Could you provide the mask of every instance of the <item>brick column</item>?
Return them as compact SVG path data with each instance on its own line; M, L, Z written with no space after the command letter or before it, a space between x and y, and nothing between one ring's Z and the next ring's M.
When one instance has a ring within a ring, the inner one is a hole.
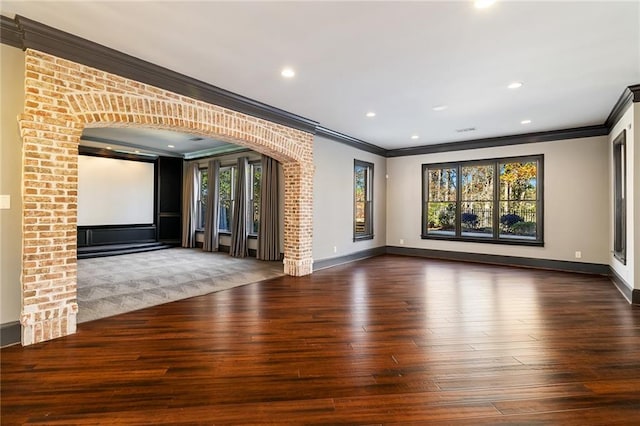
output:
M22 283L23 303L21 316L22 332L22 344L27 345L75 333L76 329L76 314L78 309L76 297L77 191L77 180L78 144L83 127L77 122L32 114L22 114L20 122L21 132L23 139L23 211Z
M313 179L314 167L312 163L288 163L283 165L285 185L284 226L285 230L284 265L285 274L296 276L301 276L311 274L313 270L312 247L313 219Z

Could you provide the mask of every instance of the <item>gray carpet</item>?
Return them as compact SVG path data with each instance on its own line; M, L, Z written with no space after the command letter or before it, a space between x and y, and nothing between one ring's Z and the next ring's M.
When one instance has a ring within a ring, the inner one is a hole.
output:
M204 252L200 249L171 248L163 250L117 256L78 260L78 298L79 310L77 319L80 323L140 309L190 297L202 295L251 283L283 275L283 262L271 262L259 261L254 258L234 258L225 253L216 253Z

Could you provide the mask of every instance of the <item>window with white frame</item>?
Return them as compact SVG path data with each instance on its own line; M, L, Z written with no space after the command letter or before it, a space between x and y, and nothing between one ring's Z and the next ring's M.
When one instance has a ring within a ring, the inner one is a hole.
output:
M197 214L198 220L198 229L204 229L206 220L207 203L208 183L208 169L200 169L199 174L198 215Z

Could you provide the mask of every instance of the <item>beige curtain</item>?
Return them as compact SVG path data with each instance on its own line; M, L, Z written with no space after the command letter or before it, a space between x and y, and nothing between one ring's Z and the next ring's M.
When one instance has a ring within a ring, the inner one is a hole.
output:
M280 260L280 242L279 219L279 193L278 170L278 162L271 158L263 155L261 160L262 170L260 209L260 217L258 237L258 243L257 258L261 260Z

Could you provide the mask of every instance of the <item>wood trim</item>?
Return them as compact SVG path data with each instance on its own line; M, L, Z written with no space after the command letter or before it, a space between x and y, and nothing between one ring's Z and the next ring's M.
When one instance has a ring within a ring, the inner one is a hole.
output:
M339 142L363 151L368 152L385 157L387 156L388 150L367 142L361 140L333 130L320 126L316 127L316 135L321 136L334 141Z
M489 138L455 142L451 142L413 147L388 150L385 157L396 157L428 154L495 147L535 143L569 139L581 138L608 135L610 129L604 125L589 126L577 128L513 135Z
M4 347L20 343L21 341L21 325L19 321L15 321L3 324L0 324L0 347Z
M633 296L634 290L614 269L610 267L609 270L609 276L612 282L620 292L627 300L629 303L640 303L640 298L635 302L633 302ZM635 290L638 294L640 297L640 291Z
M387 150L378 146L319 125L316 121L288 112L173 71L24 17L18 15L13 19L0 15L1 43L24 49L31 48L93 67L196 99L321 136L353 147L360 150L385 157L394 157L426 154L541 142L606 135L628 106L629 102L640 102L640 84L630 86L626 88L607 119L602 125L472 140L442 143L405 148Z
M157 148L151 148L127 142L110 139L106 138L82 135L80 144L83 141L96 142L111 145L124 147L142 151L153 151L154 156L162 155L168 157L185 158L182 154ZM92 147L80 145L79 149L92 149L102 153L106 149L102 148ZM117 147L114 149L105 151L112 152L119 152ZM147 156L140 156L143 158L152 158ZM135 153L129 154L135 156ZM127 154L126 152L121 154Z
M317 122L217 87L96 43L18 15L14 19L23 35L22 49L28 48L40 51L157 87L202 101L311 133L315 133Z
M332 258L319 260L314 262L313 269L315 271L339 265L380 255L387 253L387 247L384 246L360 251L346 255Z
M16 21L4 16L0 15L0 39L3 44L5 44L22 49L23 49L23 34L17 25Z
M79 146L78 150L78 154L81 155L107 158L118 159L133 161L145 162L154 163L158 157L157 155L153 157L147 156L142 156L134 154L128 153L119 152L116 150L109 150L105 148L99 148L83 146Z
M622 117L631 104L635 102L640 102L640 84L636 84L625 88L605 121L605 125L610 131Z
M602 275L609 275L609 265L542 259L474 253L427 249L391 246L387 246L387 254L394 254L448 260L501 265L507 266L524 267L539 269L545 269L562 271Z

